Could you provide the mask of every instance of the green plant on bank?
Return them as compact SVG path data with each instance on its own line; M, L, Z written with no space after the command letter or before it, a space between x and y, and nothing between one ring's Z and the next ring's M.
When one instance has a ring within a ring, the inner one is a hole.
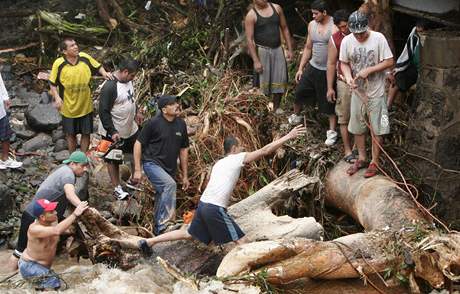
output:
M239 276L223 278L221 281L227 284L248 284L256 286L261 289L262 293L273 294L278 294L283 293L283 290L269 283L267 279L268 275L265 268L257 273L248 274L243 276Z

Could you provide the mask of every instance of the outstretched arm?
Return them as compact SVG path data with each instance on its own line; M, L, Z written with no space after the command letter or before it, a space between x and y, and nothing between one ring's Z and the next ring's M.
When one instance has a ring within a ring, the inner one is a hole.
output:
M88 203L85 201L79 204L76 208L73 213L69 215L66 219L59 223L55 226L31 226L28 232L31 236L39 238L43 238L62 235L61 234L66 231L75 220L78 217L87 209Z
M282 137L272 142L257 150L252 152L248 152L245 157L243 163L246 164L259 159L272 153L279 148L286 142L299 136L300 135L305 134L306 130L307 129L303 126L300 125L293 128L289 133Z

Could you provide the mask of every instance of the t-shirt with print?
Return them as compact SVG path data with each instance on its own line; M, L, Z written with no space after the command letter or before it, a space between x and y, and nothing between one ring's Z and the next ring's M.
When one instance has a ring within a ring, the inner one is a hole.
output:
M7 91L2 78L1 73L0 74L0 119L4 118L6 115L6 110L4 105L4 101L9 100L8 92Z
M27 212L33 217L33 201L40 199L46 199L52 202L58 202L56 209L57 214L59 218L62 218L68 205L68 201L65 195L64 186L67 184L75 185L75 175L72 170L68 165L63 165L58 168L48 176L38 189L31 203L28 204L25 210Z
M134 97L134 88L132 82L122 82L114 80L110 80L105 82L101 90L99 108L99 123L98 132L103 136L111 135L116 132L124 139L130 138L132 136L137 132L138 128L136 121L135 123L136 107Z
M76 118L81 117L93 111L93 105L91 97L90 81L92 74L96 72L102 65L86 53L80 52L78 58L77 62L74 66L63 57L58 58L53 64L49 79L50 83L58 88L59 94L63 101L63 105L60 111L63 116L70 118Z
M200 199L200 201L220 206L226 208L229 202L229 199L239 178L241 169L244 165L244 159L247 153L243 152L241 153L231 154L216 162L212 169L210 179L208 184Z
M355 38L353 34L348 35L342 40L340 51L340 61L350 64L353 76L363 69L376 65L384 60L394 57L386 39L383 34L373 31L369 31L369 37L362 43ZM374 98L383 97L385 93L385 75L383 71L381 71L369 75L367 80L359 79L356 81L359 89L364 90L369 98Z
M151 119L150 119L142 129L137 139L142 145L142 161L151 161L162 167L166 172L172 176L174 176L177 169L177 160L179 155L180 149L189 147L189 140L185 121L180 118L176 118L171 122L165 119L161 112Z

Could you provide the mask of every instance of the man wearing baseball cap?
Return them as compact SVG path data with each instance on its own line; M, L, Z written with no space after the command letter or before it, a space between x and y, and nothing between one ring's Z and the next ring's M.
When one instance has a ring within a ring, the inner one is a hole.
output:
M58 219L56 209L59 203L50 201L46 199L38 199L31 202L31 210L35 221L29 227L27 233L29 237L28 239L27 246L19 260L19 270L23 278L30 281L37 290L57 289L60 288L60 278L50 269L56 253L56 248L61 234L68 229L75 219L83 213L88 206L87 202L80 202L72 214L69 215L66 219L57 224Z
M68 202L77 207L81 202L75 191L75 187L76 177L82 177L86 171L89 161L85 154L80 151L76 151L71 154L69 158L63 161L64 164L52 172L39 187L32 201L27 205L25 210L22 215L18 240L16 248L10 260L9 268L12 270L17 270L17 262L27 245L27 231L30 225L35 221L34 212L34 201L41 199L45 199L51 202L58 202L56 209L58 221L64 219L64 213L67 208Z
M134 145L134 154L135 171L132 180L137 183L141 178L141 160L142 158L143 169L148 178L155 188L154 226L153 231L155 235L161 234L166 228L169 221L173 220L175 216L176 200L176 191L177 185L174 178L177 170L177 160L179 156L182 179L182 187L184 191L189 187L188 172L188 150L189 142L186 124L182 118L178 117L180 113L180 107L177 101L177 96L164 95L158 98L158 107L160 111L156 116L148 121L140 133Z
M385 70L391 68L394 64L393 55L386 39L383 34L368 29L368 17L360 11L354 11L348 19L348 26L351 33L343 38L340 49L339 59L346 82L352 90L350 117L347 130L354 135L356 145L360 156L347 171L350 176L367 167L364 177L372 177L377 174L380 154L380 147L383 142L383 135L389 134L390 128L385 90ZM365 145L368 126L372 136L372 160L368 165Z

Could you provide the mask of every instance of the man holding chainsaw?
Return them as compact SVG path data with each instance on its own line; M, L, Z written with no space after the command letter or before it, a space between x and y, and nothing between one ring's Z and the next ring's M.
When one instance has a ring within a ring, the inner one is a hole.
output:
M101 90L99 109L99 117L100 117L98 130L103 139L116 144L123 153L132 153L134 144L137 138L138 128L138 123L140 124L142 120L142 115L136 112L136 105L134 99L134 88L132 82L138 69L138 63L132 59L125 59L120 64L118 70L113 73L114 79L106 81ZM120 160L106 156L104 158L107 164L107 168L114 190L114 196L119 200L125 199L129 194L122 189L120 183L119 168Z
M351 34L344 38L341 45L339 59L341 63L341 68L347 83L352 89L351 107L348 131L354 135L360 158L347 170L348 175L353 175L360 169L368 167L363 177L371 177L376 175L378 171L378 162L382 140L382 136L389 133L390 129L387 105L387 98L385 94L385 70L392 67L394 63L393 56L387 41L381 33L369 30L367 16L358 10L349 15L348 26ZM365 134L369 127L372 138L372 162L367 165L365 143Z

